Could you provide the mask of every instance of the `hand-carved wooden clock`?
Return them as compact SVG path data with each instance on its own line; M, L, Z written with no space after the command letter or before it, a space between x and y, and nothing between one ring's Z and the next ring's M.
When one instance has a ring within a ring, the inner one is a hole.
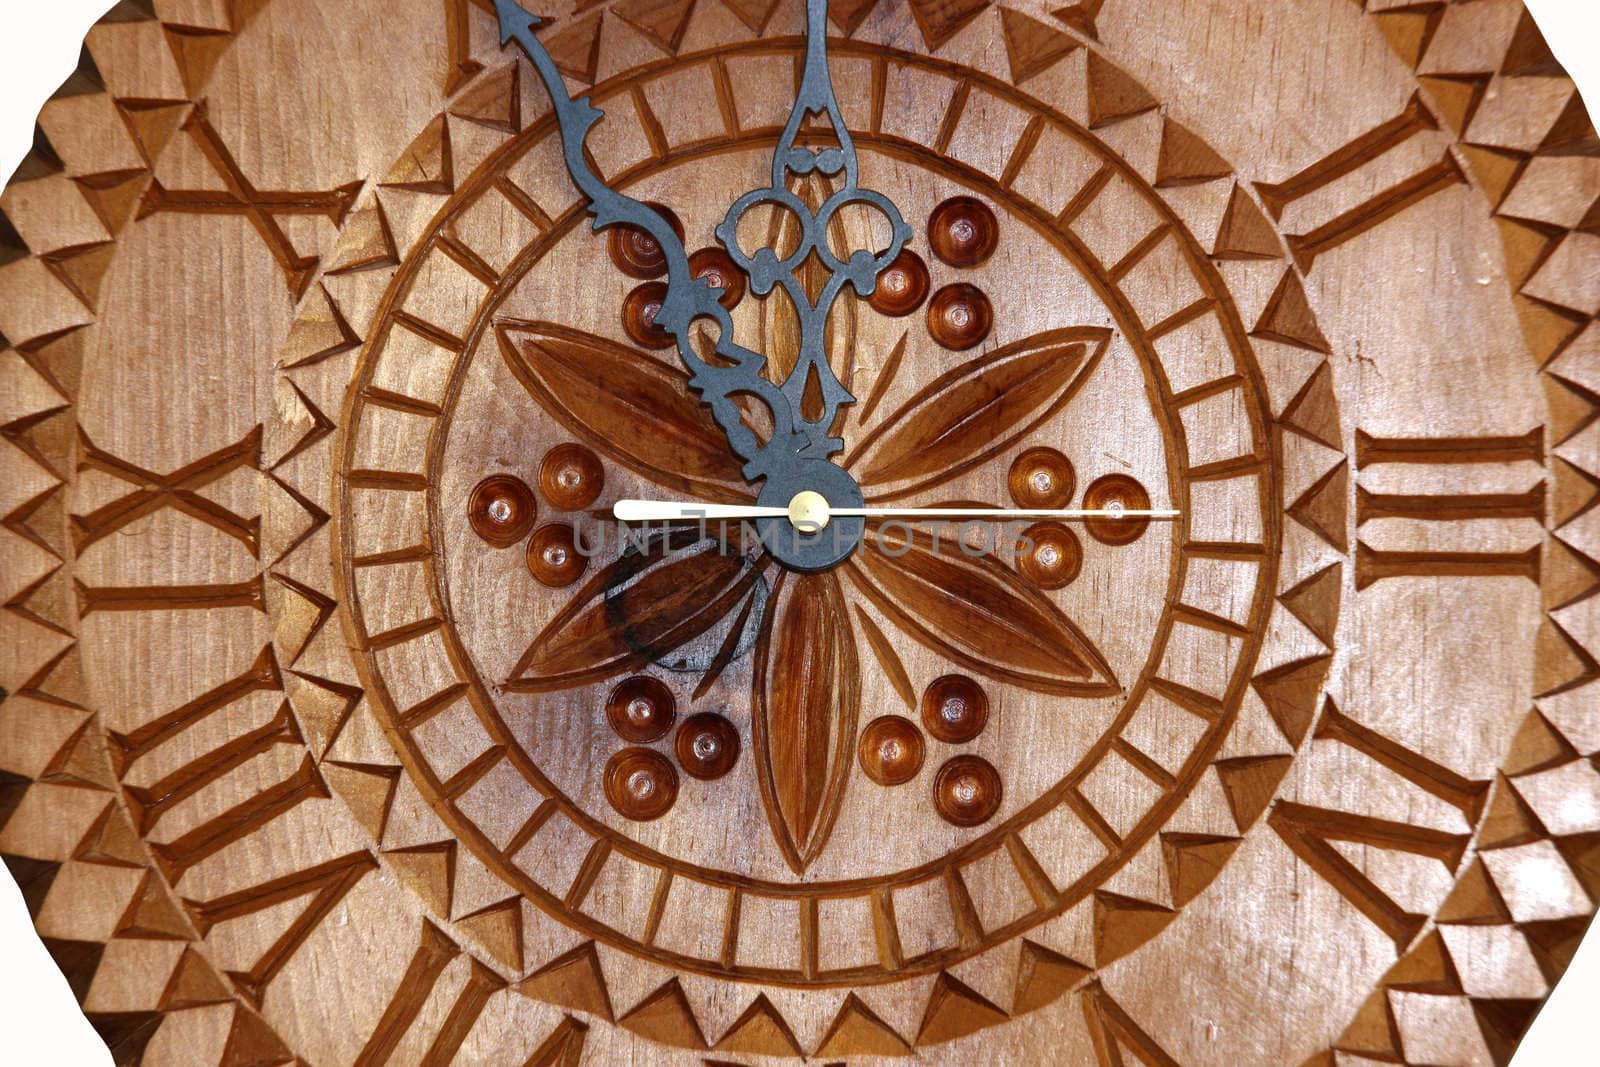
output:
M123 0L89 34L80 69L41 113L36 148L0 199L4 632L0 655L0 851L84 1010L121 1064L849 1064L1504 1063L1578 945L1600 893L1600 144L1581 101L1518 0L1081 0L566 0L525 10L512 0Z

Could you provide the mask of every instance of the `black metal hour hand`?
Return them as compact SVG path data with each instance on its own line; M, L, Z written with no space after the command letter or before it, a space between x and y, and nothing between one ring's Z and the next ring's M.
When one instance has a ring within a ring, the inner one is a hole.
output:
M515 42L527 54L553 102L568 172L589 203L596 230L626 224L650 233L664 252L667 266L667 292L654 323L674 338L690 381L726 435L748 481L764 481L759 502L784 507L800 491L820 492L834 508L859 508L864 500L853 477L826 458L842 450L842 440L828 435L839 409L854 400L827 362L823 338L829 311L846 283L862 296L869 295L912 233L895 207L884 194L859 188L855 150L834 94L826 56L826 0L807 0L808 33L804 75L791 115L774 153L771 187L753 190L736 200L715 233L761 296L782 285L797 309L801 330L800 357L784 382L776 385L764 375L765 357L734 342L731 318L706 280L693 278L683 243L663 216L644 203L613 190L593 171L584 155L584 140L603 114L585 97L571 99L555 64L532 30L543 20L524 11L512 0L496 0L503 43ZM786 522L760 524L772 554L795 569L818 570L838 562L854 550L864 531L863 519L842 519L817 535L799 534ZM758 205L775 205L794 214L801 227L799 246L783 258L772 247L746 251L737 243L737 225L745 212ZM886 250L856 249L842 258L827 242L828 222L847 204L878 210L888 222L891 238ZM787 176L813 172L843 176L843 185L814 212L788 189ZM769 439L760 442L741 417L738 397L753 397L770 409L773 429ZM801 144L805 120L826 114L838 143L816 150ZM690 341L690 324L709 319L716 325L715 361L702 358ZM797 272L814 255L829 273L816 301L809 300ZM822 401L819 417L807 419L801 401L814 380Z

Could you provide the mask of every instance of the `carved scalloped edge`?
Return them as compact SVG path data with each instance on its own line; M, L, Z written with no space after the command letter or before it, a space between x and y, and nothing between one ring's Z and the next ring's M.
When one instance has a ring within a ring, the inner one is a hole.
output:
M10 464L43 487L0 520L14 539L4 545L8 567L40 555L36 572L4 606L16 639L7 641L7 674L22 680L3 701L25 700L52 712L54 754L0 752L0 842L19 837L59 843L44 850L30 844L0 851L36 920L63 866L82 864L144 870L113 934L44 940L79 1002L86 1004L107 948L121 939L157 937L191 942L171 972L144 975L149 1004L143 1009L85 1013L119 1063L136 1063L166 1019L232 1002L235 1006L222 1051L222 1063L288 1061L294 1055L203 951L201 938L128 817L98 718L87 705L73 633L77 621L66 582L72 557L63 494L76 472L76 401L83 336L98 311L98 283L150 180L154 164L235 37L271 0L231 0L222 25L197 25L158 19L150 0L124 0L89 30L79 67L42 110L32 151L6 187L29 186L25 218L0 195L0 358L19 358L26 366L15 394L31 403L0 429L14 455ZM290 648L278 633L278 657L298 679L296 714L304 723L308 691L344 702L340 726L349 719L360 691L292 667L326 633L334 602L277 567L300 548L320 543L325 558L327 514L276 471L332 434L333 421L286 375L307 421L299 438L257 469L284 494L262 504L263 521L275 505L295 515L285 536L264 544L275 618L280 598L309 606L313 619ZM115 37L138 38L138 45L120 49L146 65L138 84L150 85L149 65L175 90L171 98L118 94L120 70L95 54ZM575 1065L588 1028L568 1015L537 1048L530 1063ZM93 240L57 245L29 219L93 215L102 228ZM448 108L480 126L493 124L492 101L466 81ZM489 939L481 950L493 957L494 905L462 918L467 936L483 926ZM337 306L312 296L302 304L301 319L311 320ZM72 142L49 134L53 119L71 123ZM347 782L373 776L373 767L346 768ZM51 896L53 913L74 914L71 905ZM44 823L75 833L43 833Z
M1540 639L1536 697L1497 779L1454 888L1438 914L1388 972L1337 1041L1306 1061L1306 1067L1331 1067L1344 1053L1409 1064L1393 997L1416 991L1465 1003L1478 1025L1485 1049L1495 1063L1506 1064L1575 952L1600 900L1600 835L1595 828L1564 834L1552 832L1517 784L1585 762L1595 765L1597 738L1574 729L1598 695L1595 634L1587 630L1591 617L1573 609L1600 591L1591 554L1598 545L1583 518L1594 503L1593 486L1582 478L1564 488L1560 470L1551 468L1556 487L1547 548L1562 565L1544 568L1546 616ZM1575 88L1556 63L1531 15L1522 10L1504 56L1491 69L1432 71L1428 56L1453 32L1469 32L1449 21L1460 0L1436 0L1386 12L1352 0L1377 21L1399 57L1419 74L1422 97L1445 128L1455 133L1461 156L1501 227L1507 265L1530 352L1565 412L1555 410L1549 443L1552 453L1591 479L1600 468L1600 453L1587 430L1600 413L1595 394L1576 381L1595 375L1595 315L1561 301L1558 287L1540 286L1541 268L1565 252L1578 260L1565 268L1569 278L1600 274L1600 249L1579 235L1594 235L1600 200L1576 221L1515 215L1517 189L1535 165L1572 157L1600 159L1600 143ZM1543 978L1544 990L1538 997L1510 999L1469 995L1452 956L1446 931L1458 926L1491 927L1522 942ZM1572 91L1568 103L1530 148L1489 144L1491 132L1472 122L1487 91L1511 89L1523 79L1563 82ZM1544 841L1554 848L1536 851L1543 861L1561 866L1589 898L1588 911L1539 921L1515 921L1496 884L1512 877L1513 860L1505 850L1535 848ZM1577 497L1563 503L1563 489Z
M1552 317L1557 320L1566 320L1573 323L1572 331L1555 345L1549 347L1545 362L1547 367L1558 361L1565 350L1582 330L1584 323L1574 316L1572 309L1564 308L1557 304L1524 294L1522 298L1525 302L1527 314L1542 326L1548 326ZM1115 1033L1122 1041L1129 1041L1129 1027L1133 1024L1126 1016L1118 1017L1113 1004L1110 1008L1103 990L1099 990L1091 981L1084 988L1084 1003L1086 1015L1093 1019L1100 1028L1096 1033ZM1547 242L1544 246L1534 257L1534 264L1530 269L1523 288L1527 288L1526 282L1531 280L1533 275L1537 273L1537 267L1546 261L1566 234L1575 231L1555 232L1547 232L1547 224L1539 224L1532 227L1523 226L1517 222L1510 222L1511 225L1517 225L1524 229L1532 228L1546 238ZM1474 1007L1480 1019L1486 1019L1486 1035L1492 1027L1497 1035L1505 1035L1508 1018L1503 1011L1475 1002ZM1583 669L1575 676L1559 680L1551 690L1558 693L1566 691L1572 687L1585 684L1593 674L1587 669ZM40 346L30 351L35 352L48 345L61 342L66 335L62 333L48 333L41 337L30 339ZM1542 351L1540 344L1548 345L1548 333L1535 330L1535 336L1530 337L1530 344L1537 351ZM315 425L320 427L322 420L316 416L322 413L315 405L308 405L308 410ZM1529 728L1535 728L1537 719L1548 727L1549 723L1537 712L1531 712L1529 719ZM1593 859L1593 842L1588 842L1588 852L1581 853L1583 858L1592 865ZM1424 950L1428 943L1426 937L1407 959L1411 959ZM1499 202L1503 203L1514 189L1514 184L1503 191ZM29 513L45 502L42 500L29 500ZM1549 836L1542 827L1535 825L1527 832L1534 833L1542 833L1545 838ZM14 430L31 429L32 425L19 429L17 423L13 422L6 428ZM52 264L46 263L51 269L51 273L59 278L59 273ZM48 417L49 412L36 412L35 417L41 418ZM62 661L52 661L48 666L53 669ZM1582 594L1581 599L1590 595L1595 590L1591 589ZM1524 170L1528 159L1522 159L1519 165ZM1547 765L1540 765L1538 771L1552 769ZM1563 606L1570 606L1576 600L1567 600ZM1525 1019L1531 1019L1531 1011L1525 1011ZM78 297L81 303L81 293L74 291L73 296ZM1401 973L1401 965L1397 965L1395 973ZM1552 153L1535 152L1533 156ZM1578 934L1572 934L1574 945ZM1131 1043L1144 1047L1142 1043L1134 1041ZM1555 375L1555 368L1550 368L1550 374ZM1591 887L1589 891L1593 894L1597 891ZM1575 520L1575 516L1568 519L1569 523ZM948 996L948 986L943 991ZM1570 635L1570 630L1561 632ZM1137 1027L1133 1026L1133 1032L1137 1032ZM1394 1055L1400 1055L1398 1048ZM1077 5L1084 8L1090 5ZM1525 774L1537 771L1526 771ZM1328 1055L1331 1060L1331 1051ZM1570 149L1570 145L1564 146Z
M36 550L38 572L8 603L7 675L25 679L3 702L25 700L78 720L41 768L35 758L32 776L14 765L21 753L0 752L0 835L47 841L52 835L28 833L31 823L65 821L83 831L72 843L45 856L4 848L0 856L24 890L31 916L37 917L61 867L72 864L146 869L114 934L45 940L80 1004L86 1001L106 948L121 937L146 937L148 923L162 931L152 936L199 940L128 818L96 713L87 705L74 638L77 619L67 581L73 554L65 514L65 491L77 467L76 403L84 332L98 313L99 284L166 142L143 138L143 117L161 108L183 109L208 79L217 59L265 2L236 4L224 25L204 26L159 21L149 0L123 0L89 29L77 68L44 106L35 128L35 146L0 194L0 358L19 358L27 367L32 408L0 428L12 454L7 466L49 483L0 521L16 539L3 545L7 566L23 566L28 544ZM149 1011L85 1012L119 1062L136 1062L168 1012L233 999L238 1005L229 1027L229 1044L271 1052L282 1047L261 1018L200 953L189 950L179 959L168 989L155 988ZM148 67L137 79L114 63L116 56L136 53L178 92L171 99L154 100L118 92L126 79L149 86ZM60 217L96 219L97 232L77 232L63 244L43 223ZM119 38L161 37L155 48L113 49ZM180 983L206 987L214 993L199 1000L183 999ZM20 205L8 193L26 185L29 202Z

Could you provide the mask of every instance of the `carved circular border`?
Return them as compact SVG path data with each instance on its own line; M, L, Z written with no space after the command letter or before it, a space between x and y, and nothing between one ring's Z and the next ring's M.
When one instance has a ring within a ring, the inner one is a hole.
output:
M1175 810L1223 745L1247 685L1271 614L1282 529L1277 466L1281 460L1253 351L1220 275L1181 219L1130 165L1081 125L1014 88L979 72L912 53L838 41L835 57L865 57L959 76L1048 123L1095 154L1110 174L1128 181L1176 237L1189 269L1208 297L1201 315L1215 311L1236 364L1231 380L1245 402L1252 446L1245 463L1188 466L1179 450L1188 447L1171 385L1130 299L1096 275L1108 272L1080 238L1051 214L975 168L937 156L961 181L994 197L1079 265L1140 357L1157 417L1172 420L1166 436L1174 502L1187 517L1174 534L1174 556L1166 607L1146 666L1115 719L1073 771L1029 805L984 835L931 862L859 885L852 881L802 884L769 883L699 867L655 852L592 818L555 790L507 730L448 621L449 607L436 568L436 548L412 563L424 571L434 617L398 633L371 634L364 625L349 532L355 524L351 489L371 488L423 493L436 479L443 434L429 432L426 475L407 485L367 481L353 470L336 487L334 566L344 620L364 682L408 771L430 793L430 802L455 832L524 894L571 927L676 967L727 978L807 986L889 982L927 973L1001 943L1066 910L1134 856ZM529 782L603 849L732 892L809 900L870 895L871 890L921 884L1002 849L1020 828L1072 801L1078 784L1106 757L1146 698L1167 646L1191 557L1246 559L1257 562L1256 587L1239 655L1220 696L1169 685L1159 691L1185 709L1210 721L1203 737L1130 832L1102 859L1044 906L980 935L976 943L933 952L891 968L879 965L824 972L736 966L644 944L569 905L523 870L453 803L452 784L437 775L403 729L406 715L389 691L376 656L434 632L441 634L454 677L478 722ZM391 282L359 361L342 424L342 464L349 470L372 375L400 307L423 267L440 255L439 238L451 213L487 190L496 172L554 130L548 116L496 151L441 210ZM1244 552L1224 544L1190 542L1190 483L1201 480L1250 480L1262 534L1260 547ZM591 94L600 103L650 79L708 62L704 53L636 68ZM445 410L457 396L466 353L488 326L494 289L481 301L457 355ZM865 130L855 135L860 148L908 158L929 152L925 146ZM575 205L517 257L519 262L534 260L583 216ZM651 155L612 180L621 187L686 157L684 150ZM718 57L798 53L799 40L769 40L717 52ZM701 152L775 141L778 130L761 128L692 151ZM439 524L430 516L428 544L440 544Z

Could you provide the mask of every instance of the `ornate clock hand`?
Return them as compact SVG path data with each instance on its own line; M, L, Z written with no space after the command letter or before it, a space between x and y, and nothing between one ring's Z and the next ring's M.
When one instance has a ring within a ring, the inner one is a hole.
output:
M789 118L773 156L770 188L749 191L735 202L715 234L739 266L750 276L752 292L763 296L782 284L800 317L801 343L798 359L782 386L795 426L807 434L810 442L801 454L821 459L842 450L842 440L827 436L840 407L855 400L830 368L824 345L826 323L834 302L848 282L862 298L873 294L879 277L899 254L912 233L895 206L883 193L859 188L857 156L836 98L827 61L826 28L827 0L808 0L806 50L803 75ZM856 249L842 261L828 240L828 225L839 210L850 205L867 206L881 213L888 222L892 237L885 251ZM773 248L762 247L750 255L738 244L738 225L746 212L761 204L792 213L801 227L797 246L781 261ZM826 175L844 174L844 184L814 212L788 188L788 174L804 175L814 171ZM813 115L827 115L839 145L816 150L798 144L804 120ZM799 272L810 256L815 255L828 271L828 279L814 302L808 297ZM815 419L806 418L801 402L813 375L819 387L820 411Z
M503 44L515 41L533 64L552 101L557 118L566 165L575 184L588 200L596 230L619 224L641 228L655 239L667 260L668 293L654 321L675 338L680 357L691 374L690 386L699 392L727 436L734 453L746 461L744 476L752 480L769 475L774 457L798 451L805 443L794 441L795 431L783 393L761 374L765 357L734 344L731 318L718 299L720 293L703 280L692 277L685 248L666 219L650 206L612 190L591 168L584 156L584 143L591 128L604 116L586 97L571 98L552 59L532 30L544 20L525 11L513 0L495 0ZM763 446L743 422L733 394L751 394L771 408L774 427L773 436ZM709 318L717 324L718 340L714 350L724 365L714 365L701 358L688 339L690 322Z
M680 357L691 375L689 384L711 409L750 481L765 479L760 501L767 506L783 506L800 491L821 492L833 506L854 507L864 502L855 479L827 459L843 449L842 439L828 435L840 407L854 400L828 364L823 338L831 306L847 283L861 296L872 295L878 279L899 254L912 232L893 204L881 193L859 188L856 154L832 87L826 52L826 0L807 0L807 52L801 86L773 158L771 187L751 191L735 201L715 233L760 296L781 284L797 309L801 330L799 358L780 387L761 374L766 358L733 342L732 319L708 284L691 276L683 243L657 211L610 188L591 168L584 155L584 139L603 114L585 98L570 99L553 60L531 30L541 22L509 0L496 0L503 43L517 42L533 64L554 104L567 168L588 202L597 229L620 224L635 226L650 234L662 248L667 264L667 294L654 322L674 338ZM846 517L828 539L796 537L779 523L763 522L762 531L774 556L795 569L820 571L851 553L865 529L860 517ZM792 212L802 228L797 247L783 259L769 246L748 253L737 241L739 219L759 204ZM890 245L882 250L857 249L842 259L827 241L827 224L846 205L868 206L889 221ZM843 174L844 184L814 212L787 188L788 174ZM753 396L770 408L774 430L765 442L759 441L744 421L734 396ZM827 115L839 142L819 151L800 145L802 124L811 115ZM690 341L690 325L703 318L716 322L715 363L702 357ZM796 272L813 255L827 268L828 279L813 303ZM822 401L817 419L807 418L801 401L813 384Z

